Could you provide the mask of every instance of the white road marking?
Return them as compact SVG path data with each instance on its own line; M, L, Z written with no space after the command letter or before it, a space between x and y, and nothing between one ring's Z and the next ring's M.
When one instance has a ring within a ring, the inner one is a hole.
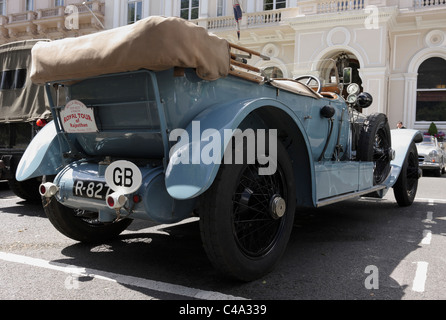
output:
M420 243L421 244L425 245L429 245L431 242L432 236L432 232L429 230L423 230L423 238Z
M416 292L424 292L427 275L428 263L423 261L419 261L418 263L417 261L417 267L415 277L413 283L412 290Z
M129 285L156 291L178 295L193 298L207 300L247 300L243 298L212 291L207 291L168 283L130 276L103 271L95 269L80 267L62 263L48 261L40 259L4 252L0 252L0 260L28 265L63 272L71 275L82 276L87 276L98 279L110 281L125 285Z
M427 276L428 262L420 261L417 263L417 267L415 275L413 282L412 290L416 292L424 292ZM430 245L432 238L432 234L431 230L425 229L423 232L423 238L420 243L422 245ZM433 211L427 211L426 215L426 219L422 220L423 223L429 224L433 224L437 223L433 221ZM433 206L435 202L434 199L428 199L428 205ZM429 225L425 227L430 227Z
M434 222L433 219L433 213L432 211L428 211L426 217L427 218L422 221L423 223L432 224L436 224L435 220Z
M424 198L416 198L415 201L418 202L428 202L428 205L434 205L436 203L446 203L446 199L440 199Z
M200 219L197 217L190 217L179 222L170 224L161 224L146 228L134 231L126 230L127 233L139 233L143 232L150 233L157 233L167 235L169 235L169 233L165 231L161 230L167 228L171 228L171 227L184 224L191 223L198 221Z

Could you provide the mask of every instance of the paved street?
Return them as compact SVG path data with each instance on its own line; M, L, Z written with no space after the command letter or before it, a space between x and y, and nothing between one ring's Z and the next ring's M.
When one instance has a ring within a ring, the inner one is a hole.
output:
M41 206L28 203L15 196L2 181L0 192L0 299L129 299L136 300L155 299L168 300L191 299L245 299L264 300L351 299L367 300L372 299L403 300L446 299L446 185L446 174L439 178L426 176L421 178L415 204L406 208L399 208L394 200L392 191L381 201L369 199L353 200L301 213L296 219L291 239L283 259L272 273L259 280L249 283L232 282L220 277L210 265L201 244L197 220L192 218L185 224L160 226L146 222L135 221L117 240L100 245L87 245L76 242L58 233L45 216Z

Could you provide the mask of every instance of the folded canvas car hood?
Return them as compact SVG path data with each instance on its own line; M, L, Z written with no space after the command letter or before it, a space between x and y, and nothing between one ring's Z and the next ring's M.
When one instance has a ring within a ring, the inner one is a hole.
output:
M81 79L98 75L147 69L155 71L160 71L175 67L195 68L198 76L206 80L215 80L228 74L230 66L230 52L229 43L225 40L210 34L203 28L181 18L154 16L141 20L133 24L75 38L67 38L46 43L42 42L35 45L32 51L32 60L31 79L34 83L41 84L48 82L72 79Z

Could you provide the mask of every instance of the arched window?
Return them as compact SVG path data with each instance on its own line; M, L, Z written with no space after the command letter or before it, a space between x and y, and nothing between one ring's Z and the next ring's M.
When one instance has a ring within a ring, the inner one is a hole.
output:
M416 121L446 121L446 60L439 57L434 57L426 60L420 65L418 70L417 91L416 114Z

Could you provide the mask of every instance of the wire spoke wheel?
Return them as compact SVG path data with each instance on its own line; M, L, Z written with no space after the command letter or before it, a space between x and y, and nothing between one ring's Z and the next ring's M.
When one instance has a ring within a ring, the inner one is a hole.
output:
M281 168L278 168L275 174L268 176L258 174L259 164L247 165L240 176L239 183L233 197L233 228L234 236L240 249L248 256L253 258L261 256L268 252L274 245L277 240L279 233L283 230L284 219L280 219L286 209L285 199L287 198L287 192Z
M204 248L209 259L215 268L228 277L244 281L251 281L259 278L270 272L278 262L285 250L292 230L296 205L296 194L294 180L294 173L289 155L281 143L277 140L277 157L274 157L275 171L266 175L261 174L260 169L264 169L263 161L259 161L258 154L252 163L227 164L223 163L220 167L212 186L200 197L200 231ZM246 144L241 147L242 152L246 152Z

